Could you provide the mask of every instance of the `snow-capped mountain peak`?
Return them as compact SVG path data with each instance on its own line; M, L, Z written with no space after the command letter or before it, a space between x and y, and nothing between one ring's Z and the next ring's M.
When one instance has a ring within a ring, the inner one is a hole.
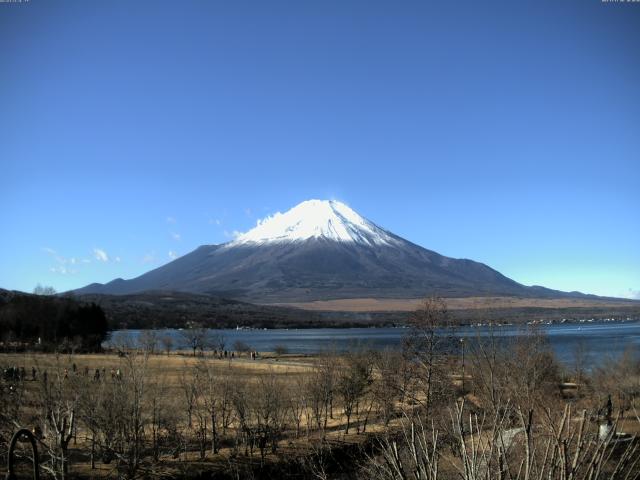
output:
M162 266L130 280L118 280L105 284L93 284L75 292L85 294L129 294L149 291L188 292L261 303L281 303L337 299L392 298L404 299L435 295L471 297L484 296L505 296L559 298L573 295L541 288L525 287L483 264L465 259L453 259L423 248L385 230L363 217L341 202L333 201L308 200L283 213L277 213L262 220L253 229L222 245L205 245Z
M232 246L251 244L280 243L301 241L313 238L321 238L343 242L352 242L370 245L388 245L397 243L396 239L383 229L361 216L342 202L331 200L309 200L301 203L284 213L279 212L264 219L258 221L256 227L241 235L227 245Z

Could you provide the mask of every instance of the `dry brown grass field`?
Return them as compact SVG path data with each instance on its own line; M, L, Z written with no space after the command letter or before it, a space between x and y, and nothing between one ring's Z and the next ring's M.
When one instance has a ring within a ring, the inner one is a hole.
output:
M271 354L263 354L259 360L252 360L246 356L238 356L231 359L219 359L210 354L194 356L188 352L177 352L147 355L146 373L149 378L160 381L171 389L177 387L181 376L204 362L213 367L218 374L225 375L231 374L237 377L245 377L256 378L261 375L273 374L290 379L300 372L307 372L312 366L312 357L288 355L281 357ZM71 376L74 364L76 365L77 375L82 375L85 367L89 368L89 372L92 377L96 369L106 369L108 377L113 369L124 368L124 358L115 353L70 355L66 354L16 353L0 354L0 365L24 367L30 377L32 365L39 371L55 372L67 370Z
M38 424L37 417L39 413L33 400L42 395L42 379L45 372L49 381L84 389L96 387L100 384L119 383L119 376L131 373L131 358L140 366L144 362L143 373L148 385L153 385L161 397L163 408L172 409L177 418L176 427L184 432L195 427L188 427L185 409L185 391L196 370L206 368L215 376L248 385L247 395L260 395L260 385L265 381L275 381L279 387L294 396L307 385L304 380L317 369L317 357L263 353L254 361L247 354L221 359L211 353L197 356L185 351L168 354L147 354L135 352L125 356L114 353L71 355L67 354L13 353L0 354L0 366L24 368L26 373L22 401L26 407L20 424L31 429ZM326 444L356 445L366 441L368 437L360 432L361 424L355 426L356 418L351 418L351 432L345 433L346 419L336 398L332 410L321 429L316 428L310 406L300 416L300 433L295 433L291 419L283 420L289 425L280 437L277 455L270 454L264 459L268 464L305 456L314 451L313 445L321 436ZM191 474L200 469L210 472L228 472L230 462L246 463L248 459L238 456L238 448L232 444L235 433L230 433L239 426L231 420L227 439L222 439L218 452L213 455L209 450L201 457L193 438L186 440L187 445L177 454L164 452L156 463L152 475L173 476L177 478L185 474L185 467ZM86 478L119 478L121 474L113 463L108 464L98 461L92 469L87 455L90 432L79 424L74 433L70 451L70 474ZM384 430L378 418L371 418L366 428L370 434ZM259 455L254 451L249 456L249 463L258 462ZM202 400L195 400L194 410L205 407ZM100 373L100 381L92 381L97 368ZM31 379L32 366L37 371L35 380ZM78 392L69 392L73 397Z
M396 448L404 455L402 462L410 472L414 461L434 468L433 459L411 458L412 431L423 431L424 440L437 454L437 477L415 477L421 480L456 479L471 457L498 464L474 466L476 474L461 477L470 480L490 479L477 473L504 463L491 448L504 434L518 436L504 461L517 463L525 459L548 478L556 479L542 459L530 457L521 432L531 431L530 444L543 451L555 437L587 462L600 425L605 421L604 404L612 398L609 421L615 421L615 431L634 436L640 432L639 406L640 368L629 358L590 373L561 369L546 349L544 339L535 334L505 349L468 351L463 377L461 357L436 355L426 336L414 335L408 339L412 360L399 352L355 352L338 355L307 356L264 354L253 360L249 355L221 359L209 352L152 353L134 350L97 354L0 353L0 367L24 368L24 376L13 391L3 390L2 405L7 413L19 402L20 407L0 432L0 445L6 445L7 435L22 425L38 434L43 471L50 478L285 478L400 480L392 474ZM613 459L640 454L638 442L633 440L631 454L608 444L600 448L613 452ZM574 444L580 428L592 443ZM473 445L491 450L463 453ZM613 472L615 467L605 463L602 471ZM20 469L25 474L29 462L21 461ZM60 424L74 426L55 433ZM565 427L557 428L562 418L566 418ZM514 471L513 479L525 479ZM69 441L61 450L61 440Z
M555 309L578 308L623 307L638 307L638 302L621 300L593 299L574 299L568 298L556 299L523 298L511 297L467 297L463 298L445 298L448 309L453 311L458 310L478 309L482 310L489 309L524 308L530 307ZM414 311L423 302L425 298L401 299L352 298L354 299L343 299L307 302L281 303L276 305L293 307L317 311L385 312L398 311L407 312Z

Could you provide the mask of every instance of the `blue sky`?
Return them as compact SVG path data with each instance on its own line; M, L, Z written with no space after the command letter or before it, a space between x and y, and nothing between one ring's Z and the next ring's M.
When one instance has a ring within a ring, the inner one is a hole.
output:
M24 3L0 3L0 287L30 291L38 283L65 290L118 277L131 278L204 244L220 243L253 226L257 219L310 198L338 198L381 226L439 253L481 261L522 283L615 296L639 295L640 283L640 3L603 3L599 0L407 2L375 1L94 1L31 0Z

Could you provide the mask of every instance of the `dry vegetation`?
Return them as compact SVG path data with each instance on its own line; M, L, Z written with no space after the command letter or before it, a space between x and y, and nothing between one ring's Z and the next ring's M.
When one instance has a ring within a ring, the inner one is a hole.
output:
M253 360L250 352L225 358L196 346L190 351L168 354L158 351L158 340L148 339L145 350L134 351L123 346L118 351L101 355L0 354L0 365L19 367L0 380L0 452L4 457L11 433L22 427L30 428L38 439L42 473L51 478L364 478L373 479L562 479L639 478L640 446L634 435L639 429L640 368L632 354L590 373L578 362L569 370L559 368L543 337L533 332L508 344L497 338L467 345L463 364L458 343L434 333L448 317L445 305L436 299L425 301L414 314L402 351L386 352L355 351L339 355L326 354L311 358L290 356L282 352ZM19 444L18 455L29 457L25 444ZM25 471L30 467L27 458L22 458L19 467Z
M449 311L462 310L481 310L521 308L541 308L548 309L629 307L638 308L638 302L631 300L613 300L601 298L590 299L578 298L529 298L507 297L465 297L463 298L446 298L445 300ZM396 311L411 312L420 306L423 300L419 298L409 299L391 299L356 298L292 303L280 303L276 305L299 308L316 311L386 312L392 312Z

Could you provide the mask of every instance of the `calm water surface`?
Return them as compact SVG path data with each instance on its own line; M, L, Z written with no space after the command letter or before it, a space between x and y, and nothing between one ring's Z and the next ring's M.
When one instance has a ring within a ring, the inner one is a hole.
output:
M257 351L273 351L276 346L285 346L290 353L314 354L329 350L345 351L359 345L375 349L400 348L402 339L409 330L402 328L358 328L344 329L328 328L324 329L225 330L210 330L214 333L223 333L227 349L232 350L235 341L242 341ZM581 323L542 325L536 328L545 333L552 348L561 362L568 365L573 364L575 352L581 350L586 353L586 363L593 366L620 355L627 349L631 349L636 355L640 355L640 322L587 322ZM453 335L472 341L491 335L507 338L523 334L523 326L479 327L466 327L457 327ZM135 347L141 330L119 330L112 333L112 342L127 342ZM175 348L186 348L180 329L156 330L159 339L167 335L173 338Z

